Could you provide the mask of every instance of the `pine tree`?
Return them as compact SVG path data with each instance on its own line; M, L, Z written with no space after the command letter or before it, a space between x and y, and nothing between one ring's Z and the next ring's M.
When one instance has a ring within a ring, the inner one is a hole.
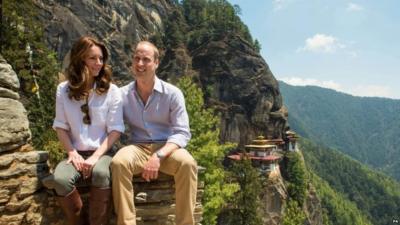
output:
M286 203L285 213L283 219L283 225L300 225L304 224L306 218L305 214L299 206L297 202L298 201L290 200Z
M286 161L285 170L283 174L286 178L288 182L288 193L290 198L297 201L298 205L302 206L305 201L307 193L307 186L309 182L309 178L305 164L300 154L296 152L290 152L285 155L284 161Z
M259 54L261 50L261 45L259 41L256 39L255 38L254 45L255 50L256 49Z
M262 176L258 170L258 169L253 167L250 159L245 158L241 160L233 162L231 169L232 174L232 178L238 182L240 186L240 190L236 193L235 198L229 205L221 217L221 224L253 225L257 225L262 224L262 217L263 207L260 200L262 188Z
M241 11L240 7L237 5L232 6L227 0L215 0L211 1L203 0L182 0L182 7L184 12L184 16L189 27L187 35L188 48L193 49L210 40L218 40L230 35L238 35L250 43L254 43L248 28L240 19L239 15Z
M178 82L178 86L183 92L186 99L186 105L190 120L190 127L192 138L187 147L197 161L198 165L205 167L205 172L199 174L200 181L204 182L204 193L202 197L204 213L202 223L210 225L216 224L218 214L225 205L228 200L232 198L234 194L238 189L237 184L229 182L227 178L227 174L223 168L222 161L227 151L235 147L233 144L219 144L219 119L215 114L213 109L204 107L204 103L202 90L196 85L192 81L191 77L182 77Z
M2 37L1 50L1 54L11 65L17 74L21 85L20 92L21 100L28 112L28 117L32 134L32 141L37 150L42 150L47 142L56 140L54 132L51 127L54 116L55 106L55 93L58 76L59 66L56 58L56 54L48 49L45 44L43 35L44 33L42 25L37 18L37 10L32 1L26 0L22 0L15 4L15 1L5 0L2 5L3 14L1 30Z

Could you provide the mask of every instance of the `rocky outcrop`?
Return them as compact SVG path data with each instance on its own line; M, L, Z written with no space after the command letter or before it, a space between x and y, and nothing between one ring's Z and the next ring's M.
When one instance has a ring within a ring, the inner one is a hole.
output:
M257 136L262 135L268 138L282 138L287 119L287 110L282 104L282 97L279 91L278 84L268 66L261 56L255 51L253 47L239 36L229 35L217 41L212 40L192 51L194 70L199 71L201 83L205 92L206 98L209 105L215 106L222 114L221 139L225 141L238 142L240 147L249 142Z
M308 190L308 194L305 203L303 207L303 211L304 211L306 216L306 220L305 224L308 225L323 225L323 212L320 199L318 197L315 189L314 186L310 185Z
M131 60L131 46L140 40L148 38L158 32L162 32L163 28L162 18L167 18L167 14L172 6L164 0L111 1L99 0L95 1L75 0L65 0L61 1L47 0L34 0L35 4L39 8L40 18L45 26L45 38L50 48L56 51L60 61L64 61L64 65L66 65L66 56L74 41L83 35L91 35L97 37L106 44L110 51L111 55L111 63L115 76L119 81L124 83L131 79L128 66Z
M278 169L277 171L269 175L267 182L264 185L263 190L261 194L261 199L263 207L263 224L268 225L279 225L281 221L284 214L286 200L288 199L286 187L284 183L283 179Z

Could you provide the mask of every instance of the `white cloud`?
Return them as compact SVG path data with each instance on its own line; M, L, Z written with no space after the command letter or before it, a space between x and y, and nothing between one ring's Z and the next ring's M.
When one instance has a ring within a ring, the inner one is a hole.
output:
M303 51L307 51L317 53L333 53L337 51L338 49L342 49L347 48L345 44L339 42L339 40L335 37L329 35L323 34L315 34L312 38L307 38L305 42L305 46L303 47L298 48L297 52Z
M325 81L319 80L312 78L288 77L278 79L290 85L297 86L304 86L309 85L332 89L341 92L349 94L354 96L365 97L375 97L396 98L396 97L392 90L389 86L375 85L365 85L361 84L354 87L346 88L341 84L331 80Z
M346 10L351 12L358 11L362 11L364 8L361 6L357 4L353 3L349 2L351 3L348 3L347 8Z
M356 96L375 97L382 97L393 98L394 94L392 92L391 88L387 86L373 85L357 85L357 86L351 89L349 93Z
M273 0L273 7L274 11L277 11L282 9L287 4L287 0Z
M323 81L311 78L307 78L291 77L287 77L279 79L286 83L291 85L298 86L305 86L307 85L318 86L326 88L333 89L338 91L342 91L341 85L331 80L327 81Z

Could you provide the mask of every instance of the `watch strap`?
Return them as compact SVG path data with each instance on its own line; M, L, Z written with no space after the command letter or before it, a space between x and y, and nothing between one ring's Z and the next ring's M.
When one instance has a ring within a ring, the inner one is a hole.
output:
M165 154L162 150L158 150L156 153L156 154L159 159L163 159L167 156Z

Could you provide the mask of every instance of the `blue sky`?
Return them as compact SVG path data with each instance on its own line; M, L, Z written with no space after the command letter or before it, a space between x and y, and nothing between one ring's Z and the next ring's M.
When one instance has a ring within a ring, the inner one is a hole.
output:
M376 96L400 99L400 0L359 0L355 1L337 0L227 0L232 4L240 5L242 21L248 26L253 37L259 40L262 48L261 53L277 79L293 85L315 85L330 88L357 96Z

